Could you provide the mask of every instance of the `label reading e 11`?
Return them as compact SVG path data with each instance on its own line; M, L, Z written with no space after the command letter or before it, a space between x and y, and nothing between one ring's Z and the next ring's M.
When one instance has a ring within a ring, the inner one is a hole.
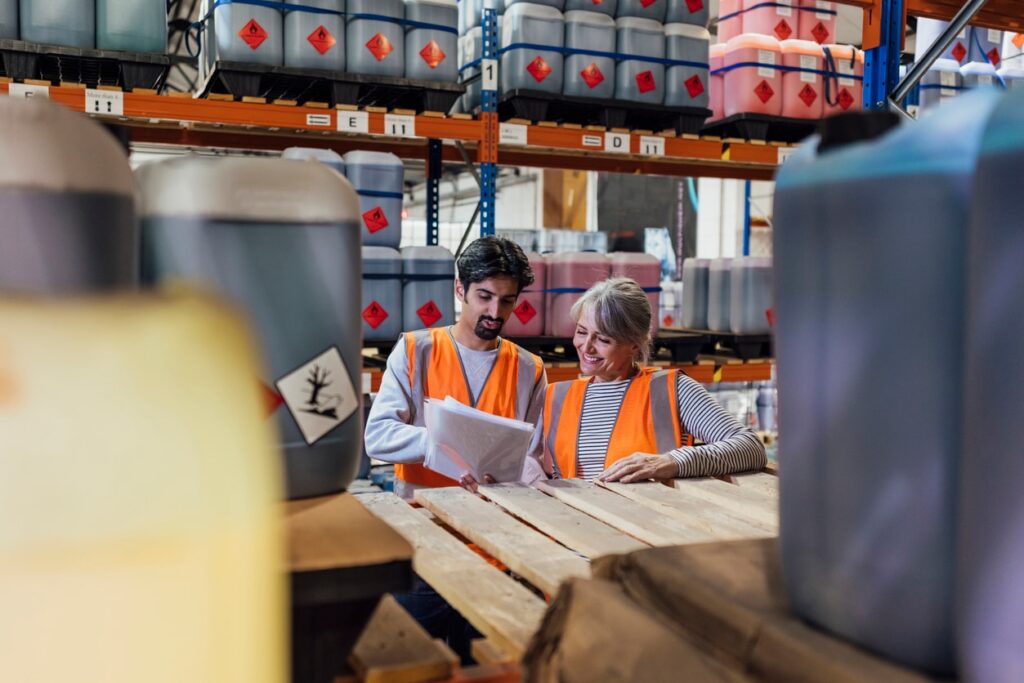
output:
M604 148L606 152L613 153L630 154L630 135L626 133L605 132Z
M665 138L654 136L640 136L640 154L650 156L665 156Z
M385 114L384 127L385 134L390 136L407 138L416 137L415 124L415 117L408 115Z
M368 112L338 110L336 114L337 118L337 129L340 132L357 133L369 133L369 128L368 124L369 118Z
M85 104L84 111L89 114L116 116L124 116L123 101L123 93L119 91L109 91L103 90L87 89L85 92Z

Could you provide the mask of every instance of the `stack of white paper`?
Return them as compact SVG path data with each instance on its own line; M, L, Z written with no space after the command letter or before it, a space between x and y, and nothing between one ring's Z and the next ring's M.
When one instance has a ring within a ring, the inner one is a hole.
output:
M493 415L462 404L449 396L443 401L427 399L425 409L425 420L428 432L429 447L424 462L426 467L450 478L457 480L466 473L471 474L477 482L484 483L484 477L489 473L498 483L519 481L535 427L529 423Z

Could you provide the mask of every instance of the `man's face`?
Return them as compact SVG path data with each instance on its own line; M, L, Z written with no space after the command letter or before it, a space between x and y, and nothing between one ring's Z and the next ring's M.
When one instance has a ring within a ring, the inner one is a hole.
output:
M518 281L505 275L486 279L478 283L471 283L467 291L463 291L462 282L455 280L456 295L463 303L459 324L471 327L476 336L487 341L497 338L505 322L512 313L518 296Z

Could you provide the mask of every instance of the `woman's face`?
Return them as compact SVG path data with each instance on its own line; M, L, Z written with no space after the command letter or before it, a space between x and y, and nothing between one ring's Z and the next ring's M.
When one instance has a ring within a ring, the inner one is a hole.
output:
M616 340L598 332L591 309L584 309L576 325L573 343L578 353L581 373L593 377L598 381L611 381L628 378L632 368L634 358L638 348L636 344Z

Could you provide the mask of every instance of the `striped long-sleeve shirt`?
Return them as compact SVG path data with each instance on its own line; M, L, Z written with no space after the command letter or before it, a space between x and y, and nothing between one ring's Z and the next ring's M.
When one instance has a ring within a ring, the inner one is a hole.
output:
M702 441L706 445L676 448L668 453L677 463L680 477L714 476L735 472L762 469L766 463L765 451L760 439L748 428L742 426L735 418L728 414L700 384L680 372L676 384L682 430ZM589 480L594 479L605 470L604 464L612 432L625 394L630 384L630 379L613 382L592 382L587 387L582 410L577 451L579 477Z

